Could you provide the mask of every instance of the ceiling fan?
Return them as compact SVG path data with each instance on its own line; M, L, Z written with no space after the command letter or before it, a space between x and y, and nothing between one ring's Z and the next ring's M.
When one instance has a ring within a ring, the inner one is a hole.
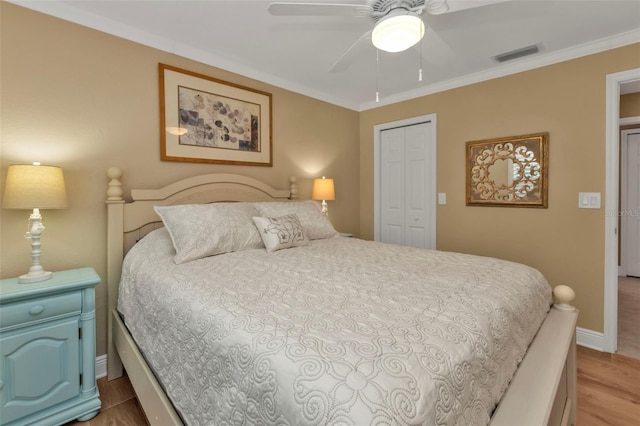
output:
M426 29L421 16L425 10L429 15L440 15L501 2L509 0L373 0L357 2L346 0L342 3L318 2L272 2L267 9L270 14L276 16L335 16L359 18L370 18L374 23L374 27L363 35L345 51L331 67L328 72L337 72L348 68L348 58L364 41L371 40L376 48L389 52L398 52L406 50L420 41L424 36Z

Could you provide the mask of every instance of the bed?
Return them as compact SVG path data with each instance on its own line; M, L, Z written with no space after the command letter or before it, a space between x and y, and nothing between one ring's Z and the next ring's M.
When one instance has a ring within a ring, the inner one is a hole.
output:
M573 291L562 286L554 291L556 302L550 309L551 291L538 270L496 259L395 246L338 236L309 210L310 204L296 201L297 191L293 177L288 190L278 190L244 176L218 174L193 177L157 190L132 190L130 203L123 200L119 168L109 169L108 214L109 380L121 376L125 367L150 424L474 424L511 425L574 424L576 395L575 333L577 311L570 305ZM233 241L241 241L241 248L226 248L215 257L205 243L193 244L206 231L206 215L238 222L224 228L235 230ZM265 220L250 223L255 210ZM250 228L264 240L256 242ZM283 228L291 238L282 238Z

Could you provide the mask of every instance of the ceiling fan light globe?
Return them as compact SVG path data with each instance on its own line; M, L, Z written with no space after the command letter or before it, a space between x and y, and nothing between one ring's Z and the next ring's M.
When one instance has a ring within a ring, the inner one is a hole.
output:
M420 17L413 14L398 14L392 15L390 14L381 19L376 25L372 33L372 41L375 47L381 50L393 53L403 51L411 47L420 41L424 35L425 29L424 23Z

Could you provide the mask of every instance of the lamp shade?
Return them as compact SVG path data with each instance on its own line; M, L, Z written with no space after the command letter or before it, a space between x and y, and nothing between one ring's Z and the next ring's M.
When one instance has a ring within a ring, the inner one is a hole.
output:
M312 197L313 200L335 200L334 182L333 179L327 179L324 177L321 179L315 179L313 184Z
M372 33L372 42L376 48L389 52L398 52L406 50L420 41L424 35L425 27L421 18L412 12L400 8L392 11L378 21Z
M52 166L32 165L10 165L8 169L3 198L3 208L12 209L62 209L67 207L67 200L63 172L61 168Z

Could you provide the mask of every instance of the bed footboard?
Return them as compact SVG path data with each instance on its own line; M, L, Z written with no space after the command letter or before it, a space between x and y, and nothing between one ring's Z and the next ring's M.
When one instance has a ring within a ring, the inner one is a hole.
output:
M577 374L575 330L579 311L570 305L575 295L569 287L559 286L554 289L554 295L557 301L542 325L513 378L491 421L491 426L510 426L515 424L532 425L575 425L577 397Z

